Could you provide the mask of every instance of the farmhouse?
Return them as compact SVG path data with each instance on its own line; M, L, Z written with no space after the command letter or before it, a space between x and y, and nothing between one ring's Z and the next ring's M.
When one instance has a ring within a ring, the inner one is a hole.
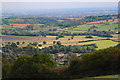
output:
M64 57L65 54L61 52L60 53L56 53L55 56L56 57L60 57L58 58L63 57Z
M36 48L43 49L45 47L34 47Z
M76 53L77 58L78 57L81 57L82 55L83 54Z

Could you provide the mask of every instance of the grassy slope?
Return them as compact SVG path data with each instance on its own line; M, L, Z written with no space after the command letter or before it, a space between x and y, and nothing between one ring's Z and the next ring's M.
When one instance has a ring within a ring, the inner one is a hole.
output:
M74 80L120 80L120 79L118 79L119 77L119 75L106 75L108 76L103 76L91 77L80 79L72 79Z
M118 43L119 42L115 42L111 40L98 40L100 41L95 41L87 42L79 43L79 45L91 44L96 43L98 47L98 49L102 49L106 48L117 45Z

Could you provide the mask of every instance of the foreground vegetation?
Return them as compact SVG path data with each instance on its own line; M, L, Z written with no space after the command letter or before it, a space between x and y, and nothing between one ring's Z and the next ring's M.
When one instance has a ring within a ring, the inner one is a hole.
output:
M80 79L72 79L75 80L119 80L118 77L119 79L119 75L105 75L107 76L103 76L91 77Z
M77 78L90 77L97 76L110 75L119 74L120 70L119 69L119 65L118 61L120 58L120 52L118 48L116 47L112 47L114 48L109 48L101 50L100 50L90 53L83 55L83 57L81 58L75 57L71 60L69 65L67 67L67 65L56 68L55 65L54 61L50 59L48 55L43 53L41 53L31 56L25 55L20 57L14 61L10 59L3 59L3 79L6 78L35 78L50 79L68 79Z

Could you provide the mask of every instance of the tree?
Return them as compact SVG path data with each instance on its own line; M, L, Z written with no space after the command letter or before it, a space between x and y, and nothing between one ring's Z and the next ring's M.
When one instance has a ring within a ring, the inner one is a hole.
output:
M56 41L57 40L60 38L56 37Z
M10 45L14 48L17 48L17 45L14 43L13 43Z
M37 45L40 47L43 45L41 44Z
M12 43L8 42L9 45Z
M19 43L21 42L16 42L17 45L21 44Z
M70 38L73 39L75 37L73 36Z
M53 44L57 43L55 42L57 41L53 41Z
M70 40L70 38L67 39Z
M46 41L43 41L43 44L46 44Z
M87 35L85 38L93 38L91 35Z
M22 42L22 44L25 44L25 42Z
M39 78L43 79L48 78L55 77L55 73L51 71L52 70L50 69L55 67L55 62L46 54L38 54L31 56L25 55L18 58L14 63L11 69L11 70L9 78L14 78L12 77L17 78Z
M61 45L61 42L59 41L57 41L57 45Z
M39 43L35 42L31 45L37 46L37 44Z

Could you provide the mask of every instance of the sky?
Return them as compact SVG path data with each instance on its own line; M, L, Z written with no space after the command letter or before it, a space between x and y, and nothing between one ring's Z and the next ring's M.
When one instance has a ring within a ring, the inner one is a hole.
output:
M120 0L0 0L3 2L118 2Z
M90 7L113 7L118 5L118 3L116 2L3 2L2 5L2 9L7 10L22 9L51 9L66 8L75 8Z

